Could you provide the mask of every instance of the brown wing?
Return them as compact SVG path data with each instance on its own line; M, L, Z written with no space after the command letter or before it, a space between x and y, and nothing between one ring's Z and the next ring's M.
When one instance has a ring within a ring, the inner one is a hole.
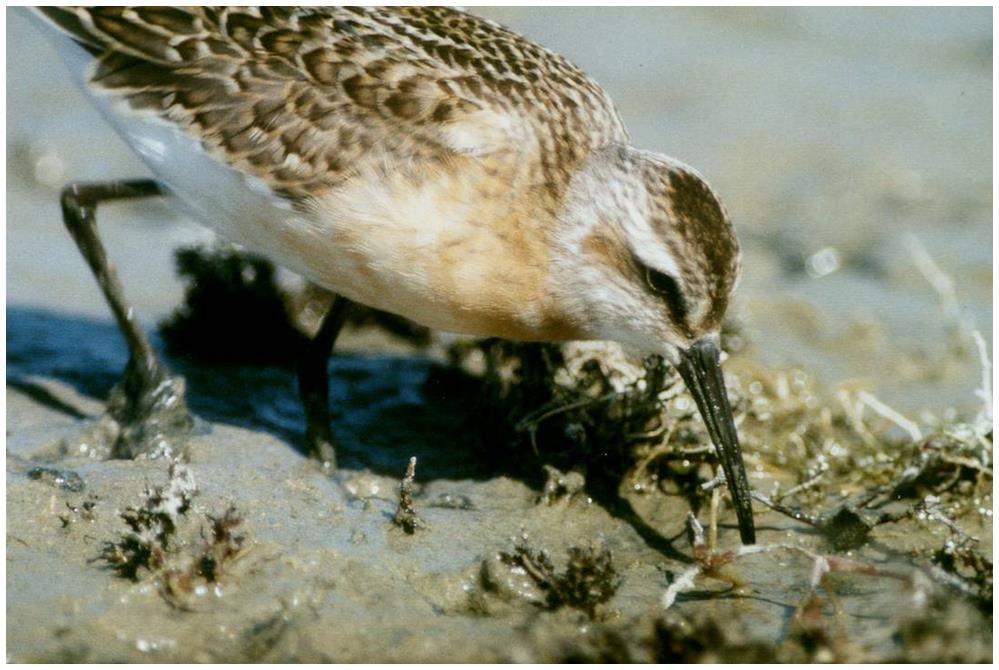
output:
M282 195L295 198L318 194L340 182L365 161L442 160L456 153L489 153L498 149L538 150L543 157L543 179L561 181L568 176L562 173L593 146L627 138L613 106L600 88L566 60L490 22L453 10L441 8L111 8L44 8L39 11L98 58L90 82L95 89L125 99L133 111L166 118L197 138L214 156L258 178ZM556 147L562 147L572 155L555 158Z

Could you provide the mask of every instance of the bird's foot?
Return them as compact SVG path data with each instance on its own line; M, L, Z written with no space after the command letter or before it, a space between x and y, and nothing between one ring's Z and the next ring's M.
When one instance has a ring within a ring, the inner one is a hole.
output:
M308 416L305 439L308 455L318 461L324 471L331 472L336 470L335 440L332 435L328 416L324 417Z
M133 459L140 458L177 460L186 457L187 440L195 424L184 398L184 381L182 377L173 377L158 368L145 375L137 375L130 365L123 378L111 391L104 415L86 426L75 439L64 441L64 452L75 452L97 459Z

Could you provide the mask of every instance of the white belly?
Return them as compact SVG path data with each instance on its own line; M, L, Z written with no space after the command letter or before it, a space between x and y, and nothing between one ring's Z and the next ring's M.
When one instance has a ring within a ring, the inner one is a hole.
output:
M295 210L291 203L274 195L265 184L214 159L204 151L199 143L166 123L136 118L121 114L112 114L107 117L151 170L159 181L169 189L172 203L185 213L222 236L268 258L313 280L323 283L300 257L288 249L289 236L299 236L303 244L327 246L328 238L311 217Z

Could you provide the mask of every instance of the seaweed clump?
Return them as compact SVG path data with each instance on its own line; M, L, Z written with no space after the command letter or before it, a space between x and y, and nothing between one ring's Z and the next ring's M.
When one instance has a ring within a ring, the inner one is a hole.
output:
M725 662L844 663L919 662L924 663L991 662L991 635L981 613L960 599L953 599L945 589L936 589L926 580L919 589L922 593L910 614L902 618L894 638L896 649L888 652L872 649L850 637L843 620L843 613L834 597L824 598L817 591L818 582L814 583L788 622L787 636L777 641L754 639L745 632L745 625L736 620L721 620L706 612L696 610L687 614L669 610L655 620L651 635L646 638L645 650L654 662L683 663ZM860 563L841 567L866 570Z
M993 611L993 563L976 548L977 540L969 537L959 541L950 539L931 556L932 563L947 575L949 583L968 596L977 604L982 612L991 616Z
M544 549L535 551L528 544L526 538L522 538L515 546L513 552L501 552L499 558L507 566L524 571L544 595L543 608L551 610L568 607L583 611L591 620L597 619L597 608L612 598L620 583L611 552L607 548L596 549L592 547L583 548L574 546L568 547L568 560L564 571L556 572L550 554Z
M977 393L985 401L981 415L966 423L929 418L920 427L865 391L846 389L822 391L814 378L800 370L770 370L739 356L725 362L725 379L748 471L756 484L755 498L778 512L815 527L835 550L844 551L865 546L878 526L906 519L949 527L959 540L968 534L957 523L990 523L993 457L990 391L983 386ZM682 493L696 514L715 482L716 456L693 401L677 375L658 356L639 361L626 357L616 345L600 343L540 344L485 340L452 346L451 355L456 365L480 381L476 420L488 455L501 453L505 466L537 480L542 472L583 472L589 494L611 491L623 496Z
M161 593L165 600L179 609L191 609L191 596L202 590L199 583L217 585L221 583L228 565L240 555L243 549L245 537L234 532L244 521L235 508L230 506L221 517L206 515L210 525L210 534L197 549L184 556L176 556L174 561L162 571Z
M602 343L575 343L564 345L541 343L520 343L493 339L455 344L449 351L454 364L481 381L474 413L486 456L501 454L507 466L535 479L542 472L576 472L586 477L588 483L606 484L615 489L618 482L639 469L649 452L669 432L676 442L694 443L693 405L677 415L664 408L664 400L683 392L679 377L657 356L640 363L626 357L616 346Z
M789 619L785 636L778 640L763 638L750 632L746 623L737 617L723 617L708 610L695 610L684 613L668 610L650 621L631 621L621 625L596 622L590 625L586 635L578 635L556 646L549 660L556 662L704 663L987 663L992 661L991 636L980 614L959 601L940 596L932 596L925 606L902 620L895 638L895 649L889 651L872 649L850 637L835 606L813 592L804 598Z
M289 365L296 363L308 339L293 324L286 306L288 298L277 284L274 266L264 258L240 252L227 245L220 245L212 248L188 247L177 250L175 258L177 274L187 281L184 304L158 327L170 354L205 362L226 364Z
M959 600L941 595L932 599L927 607L903 620L897 635L900 648L894 658L883 659L890 662L909 663L991 663L993 659L992 635L984 632L992 630L982 613L966 606ZM991 619L991 607L988 615Z
M948 598L961 605L977 644L988 635L979 613L992 617L992 559L979 548L977 535L991 533L993 459L991 393L983 374L982 411L972 418L922 416L918 425L866 391L848 388L825 390L803 370L772 370L735 355L725 362L726 382L756 500L771 508L768 521L780 514L819 530L814 546L807 535L793 543L765 530L760 545L716 552L712 504L712 532L693 540L694 565L672 579L662 600L668 610L679 594L696 590L701 576L729 580L719 569L752 554L804 553L813 563L812 583L779 643L753 641L729 632L726 622L665 620L649 639L648 655L659 660L744 660L754 658L795 662L883 660L884 656L849 638L838 609L835 584L827 574L862 575L894 580L911 591L916 616L895 634L903 646L899 657L924 660L953 658L946 648L947 631L933 632L931 622L941 609L934 601ZM525 474L548 472L547 482L538 476L539 500L549 503L571 496L564 472L585 473L585 491L604 505L615 497L594 495L609 491L632 502L647 496L643 510L660 507L651 497L680 493L688 499L694 520L707 495L724 482L714 476L715 453L683 383L659 359L633 362L612 345L521 344L487 340L455 346L451 353L458 366L480 382L477 419L485 446ZM483 563L483 586L510 599L526 599L547 610L567 604L549 555L522 545L501 557L507 568L521 570L520 577L507 575L490 562ZM879 538L912 568L900 569L841 554L861 549ZM942 530L949 535L943 546L923 539ZM966 657L978 658L987 653L975 646ZM900 523L900 533L881 528Z
M796 609L789 622L786 638L779 641L762 640L751 636L738 621L727 619L723 621L706 613L693 613L686 616L669 611L655 620L647 648L654 662L663 663L819 663L877 662L877 658L858 645L851 643L844 631L824 614L826 602L813 593Z
M197 494L197 488L191 471L183 465L171 464L167 486L147 488L144 504L137 508L129 507L120 515L130 530L116 541L106 543L99 557L107 562L116 574L122 577L137 581L141 570L156 572L164 567L168 555L172 547L180 518L189 511L192 498Z
M219 584L227 568L242 552L246 537L235 532L244 520L232 505L220 516L204 515L210 532L206 538L203 527L196 523L183 523L189 515L193 498L198 492L191 469L179 464L171 464L167 485L148 488L142 506L128 508L120 515L129 529L115 541L106 543L98 559L105 561L118 576L137 582L144 576L160 579L161 595L171 604L182 609L189 609L189 597L198 591L198 583ZM200 542L189 537L195 529L201 537Z
M653 631L647 643L647 650L653 663L718 663L722 662L763 663L775 661L776 650L772 644L750 639L737 621L721 622L716 618L704 614L685 617L671 612L657 618L653 624Z
M217 583L221 581L224 566L242 550L245 537L234 532L244 521L234 506L230 506L221 517L208 516L211 523L211 535L197 562L198 573L211 583Z

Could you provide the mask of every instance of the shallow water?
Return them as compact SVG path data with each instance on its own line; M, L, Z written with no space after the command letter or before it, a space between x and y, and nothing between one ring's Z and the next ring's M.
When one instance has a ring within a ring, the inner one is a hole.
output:
M212 428L194 442L192 467L203 491L195 509L217 514L232 500L246 516L245 530L253 546L222 595L204 596L193 612L178 616L149 584L129 584L86 562L122 528L114 510L139 503L144 485L165 480L162 464L60 460L58 466L74 468L99 498L96 520L62 527L58 517L84 497L26 477L31 463L52 458L52 447L94 414L125 362L125 353L94 282L59 221L58 190L67 180L140 176L146 171L70 83L54 52L20 11L8 12L7 361L8 644L12 659L162 660L239 658L251 648L270 659L407 660L557 660L586 645L595 630L565 611L542 615L523 601L486 597L487 617L469 604L484 560L510 547L523 528L562 561L568 545L600 540L613 549L624 580L608 608L612 625L624 627L658 612L667 572L683 570L689 546L664 554L652 548L633 525L585 499L554 507L534 504L538 493L495 458L479 458L469 442L463 399L423 392L432 361L404 347L387 352L362 333L331 364L334 417L344 471L333 481L322 476L297 452L302 419L292 371L172 365L187 378L190 405ZM745 10L501 8L480 11L570 56L610 91L638 146L672 154L699 168L725 198L747 253L735 311L751 347L743 354L771 365L801 366L829 383L865 387L915 419L921 410L977 412L978 361L955 320L971 323L992 343L991 15L988 9ZM101 208L101 230L131 299L149 325L168 314L181 301L182 287L173 274L171 248L208 235L157 202ZM738 566L752 591L718 596L725 583L708 581L680 599L677 608L745 622L753 638L778 640L801 602L810 567L800 556L774 563L753 558ZM895 624L913 595L888 579L849 582L843 597L851 637L887 654ZM399 479L411 454L419 457L417 506L432 530L407 537L390 525ZM905 244L914 235L953 282L959 314L948 315ZM915 531L902 527L879 531L882 544L864 550L864 560L892 563ZM777 515L760 514L763 540L814 543L817 538ZM673 537L683 528L682 511L643 508L639 498L632 502L660 536ZM736 541L723 527L723 546Z

